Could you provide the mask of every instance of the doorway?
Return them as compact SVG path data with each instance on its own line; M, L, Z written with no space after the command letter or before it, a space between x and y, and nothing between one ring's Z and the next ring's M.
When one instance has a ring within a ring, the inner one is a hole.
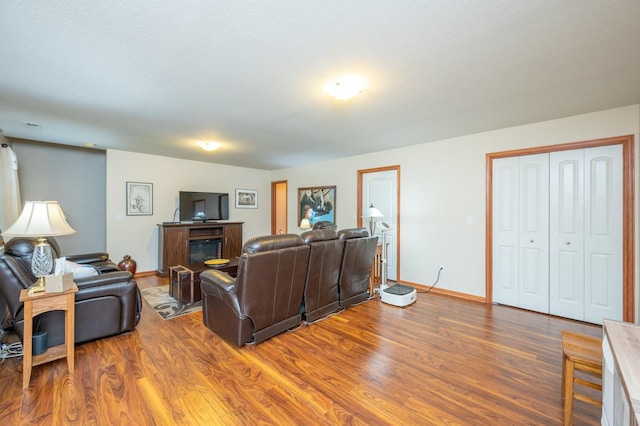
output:
M287 220L287 194L288 184L286 180L284 181L277 181L271 182L271 233L272 235L288 233Z
M357 193L358 200L357 211L357 226L369 228L368 220L363 220L362 214L370 205L374 205L384 216L378 220L391 224L391 229L386 233L388 280L399 281L400 276L400 165L358 170ZM375 229L373 234L378 236L378 241L382 243L382 235L379 229Z

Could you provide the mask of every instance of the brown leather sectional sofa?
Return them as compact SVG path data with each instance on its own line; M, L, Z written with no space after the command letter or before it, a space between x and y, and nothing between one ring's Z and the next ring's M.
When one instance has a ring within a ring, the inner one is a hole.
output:
M75 342L80 343L134 330L140 318L141 306L141 296L137 285L130 272L120 271L116 264L111 261L107 253L91 253L74 256L67 256L67 260L95 268L99 274L95 276L74 279L79 291L75 295ZM4 253L0 258L0 296L6 302L16 334L22 339L24 323L23 303L19 299L20 291L29 287L36 280L31 271L31 261L33 249L38 240L32 238L14 238L6 243ZM41 314L34 319L34 332L47 331L47 346L51 347L64 342L64 311L52 311ZM55 258L60 257L60 248L53 237L48 238Z
M365 227L338 231L329 229L311 230L300 235L290 234L258 237L248 240L243 247L238 267L237 277L233 278L221 271L209 270L200 274L203 299L203 320L206 326L222 338L239 346L249 343L258 343L301 324L302 320L311 322L369 298L369 283L371 267L374 259L377 237L370 237Z

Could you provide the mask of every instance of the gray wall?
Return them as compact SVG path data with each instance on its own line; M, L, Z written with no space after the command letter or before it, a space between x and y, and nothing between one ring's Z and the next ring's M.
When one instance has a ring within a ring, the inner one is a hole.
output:
M18 158L18 171L22 201L47 200L59 201L69 223L76 231L74 235L56 237L64 255L106 251L106 152L101 150L81 148L14 138L8 138Z

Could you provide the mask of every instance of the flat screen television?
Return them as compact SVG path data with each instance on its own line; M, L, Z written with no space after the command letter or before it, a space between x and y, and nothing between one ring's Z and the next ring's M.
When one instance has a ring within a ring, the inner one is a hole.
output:
M181 222L194 221L206 221L229 220L229 193L205 192L199 192L179 191L179 216Z

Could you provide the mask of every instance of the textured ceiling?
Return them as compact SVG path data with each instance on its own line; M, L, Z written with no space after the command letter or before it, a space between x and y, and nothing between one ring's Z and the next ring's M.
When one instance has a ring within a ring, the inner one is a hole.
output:
M32 0L0 2L0 126L7 136L82 146L89 142L102 149L118 149L255 168L274 169L432 141L471 133L640 103L640 0L577 1L487 0L376 1L372 0L335 1L283 0L262 1L88 0L66 1ZM343 72L362 74L369 82L369 89L353 101L341 102L329 99L320 89L325 81ZM224 146L210 154L196 147L197 140L218 140ZM39 128L29 127L25 122L39 123Z

